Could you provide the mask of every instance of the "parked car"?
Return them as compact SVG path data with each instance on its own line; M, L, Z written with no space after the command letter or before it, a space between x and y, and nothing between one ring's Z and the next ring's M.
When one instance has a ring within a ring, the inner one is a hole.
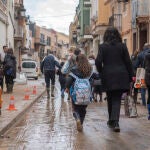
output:
M27 78L34 78L36 81L38 78L39 71L38 64L36 61L30 60L23 60L22 63L21 68L21 72L25 73Z

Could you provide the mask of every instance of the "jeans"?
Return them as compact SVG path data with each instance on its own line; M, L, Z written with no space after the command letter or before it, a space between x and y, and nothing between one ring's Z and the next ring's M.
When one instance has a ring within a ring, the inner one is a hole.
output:
M46 88L50 88L50 81L51 79L51 84L54 85L55 85L55 70L45 70L44 73L45 76Z
M147 104L150 104L150 85L148 88L147 86L148 92L148 97Z
M76 119L77 119L75 115L73 114L78 114L81 122L81 124L83 124L86 113L86 111L87 105L78 105L74 104L73 100L72 102L72 105L73 115L75 118Z
M141 88L141 93L142 103L145 107L146 105L146 89L145 88Z

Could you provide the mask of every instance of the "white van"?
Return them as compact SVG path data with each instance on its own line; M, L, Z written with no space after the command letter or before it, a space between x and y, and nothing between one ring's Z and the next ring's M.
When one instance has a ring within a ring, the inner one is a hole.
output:
M37 62L32 60L23 60L22 63L21 68L21 72L25 73L27 78L34 78L36 81L38 78L38 68L39 70Z

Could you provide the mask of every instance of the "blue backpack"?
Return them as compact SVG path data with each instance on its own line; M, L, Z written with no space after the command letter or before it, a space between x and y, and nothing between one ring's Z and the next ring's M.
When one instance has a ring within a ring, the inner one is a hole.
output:
M90 76L89 78L85 78L83 79L78 77L72 73L69 74L69 75L75 78L75 82L73 86L71 86L70 91L70 95L73 101L76 105L88 105L91 101L92 96L90 81L89 83Z

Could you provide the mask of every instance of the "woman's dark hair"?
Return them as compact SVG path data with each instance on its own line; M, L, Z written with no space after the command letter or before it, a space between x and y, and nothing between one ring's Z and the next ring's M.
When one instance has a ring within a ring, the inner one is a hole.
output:
M13 55L13 49L11 48L9 48L7 52L9 54Z
M83 76L84 77L89 77L91 74L92 68L88 61L87 57L83 54L79 54L81 55L78 55L76 60L77 62L77 67L79 70L79 71Z
M118 28L112 27L108 27L105 32L104 34L103 41L104 39L104 43L113 44L117 43L121 43L122 41L122 39L120 34L118 30L116 29Z

